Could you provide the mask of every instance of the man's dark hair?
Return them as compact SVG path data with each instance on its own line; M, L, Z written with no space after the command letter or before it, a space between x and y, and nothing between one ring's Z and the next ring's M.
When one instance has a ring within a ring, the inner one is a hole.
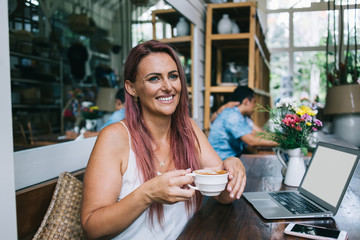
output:
M125 93L124 88L120 88L117 93L116 95L116 99L119 99L124 105L125 101Z
M241 105L244 99L249 99L250 102L255 96L255 95L254 91L250 88L246 86L240 86L236 88L232 94L231 99L231 101L239 101Z

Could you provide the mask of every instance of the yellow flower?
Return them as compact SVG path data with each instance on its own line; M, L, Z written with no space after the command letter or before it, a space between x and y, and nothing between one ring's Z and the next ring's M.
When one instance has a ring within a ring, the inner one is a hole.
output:
M301 116L305 114L307 114L311 116L313 116L317 114L317 113L316 109L315 111L310 108L310 107L302 105L301 107L296 110L296 114L300 115Z
M306 122L307 127L308 126L311 126L313 124L309 122Z

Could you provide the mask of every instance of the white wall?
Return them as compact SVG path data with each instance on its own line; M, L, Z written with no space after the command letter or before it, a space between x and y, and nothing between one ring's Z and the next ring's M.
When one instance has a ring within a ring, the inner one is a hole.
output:
M1 53L0 62L1 82L0 93L1 99L0 136L1 170L0 177L0 231L1 239L17 239L16 216L15 199L14 176L13 151L12 134L11 103L10 76L9 53L8 16L8 12L7 1L0 1L0 33L1 31L0 39Z
M41 147L20 151L14 153L15 188L17 190L57 177L64 171L73 172L85 168L92 150L96 137L88 138L81 140L62 143Z

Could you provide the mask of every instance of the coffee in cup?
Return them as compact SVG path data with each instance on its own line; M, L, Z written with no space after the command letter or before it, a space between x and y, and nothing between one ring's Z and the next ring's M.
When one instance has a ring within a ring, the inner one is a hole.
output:
M202 195L209 196L218 196L225 188L228 181L228 172L224 170L198 169L187 175L190 175L194 177L194 180L195 186L190 185L189 183L189 187L200 191Z

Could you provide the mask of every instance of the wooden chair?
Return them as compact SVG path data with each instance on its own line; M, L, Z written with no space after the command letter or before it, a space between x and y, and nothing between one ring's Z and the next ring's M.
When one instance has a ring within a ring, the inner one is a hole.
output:
M41 136L49 136L53 134L52 127L50 122L28 122L27 125L28 125L29 135L30 144L33 146L37 146L50 145L55 143L56 142L46 141L42 140Z
M28 142L24 129L23 125L19 122L17 121L13 121L13 139L14 151L23 150L31 147L29 143Z

